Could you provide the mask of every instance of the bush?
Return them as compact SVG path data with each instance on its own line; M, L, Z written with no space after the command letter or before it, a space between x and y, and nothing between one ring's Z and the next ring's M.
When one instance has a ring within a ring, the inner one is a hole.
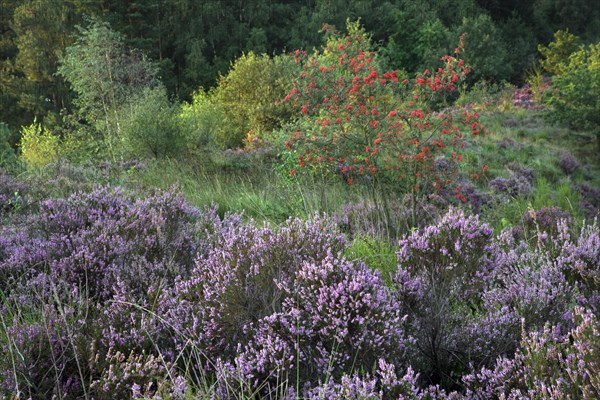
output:
M165 307L161 311L175 330L179 339L180 351L189 339L208 356L230 358L235 354L238 344L246 344L252 335L248 330L250 326L264 317L281 311L285 296L281 286L293 279L296 270L306 261L317 262L323 260L330 252L337 253L345 246L345 241L323 218L304 223L299 220L292 220L278 231L268 226L257 228L248 223L222 231L220 239L206 257L198 257L192 275L187 279L180 279L174 289L164 293L162 303Z
M509 50L506 46L501 32L487 14L481 14L473 18L464 18L462 24L458 29L458 33L464 33L465 39L465 43L467 50L464 54L465 62L472 66L472 73L469 78L471 82L483 80L497 82L501 82L510 79L513 71L509 56Z
M28 185L0 171L0 217L6 214L9 214L20 210L31 203L31 199L29 197L29 189Z
M201 244L196 236L195 225L200 215L199 211L189 207L182 198L171 192L161 193L144 200L135 201L120 190L102 186L89 193L77 193L66 199L54 199L43 201L40 205L40 213L30 217L24 229L15 231L9 227L1 230L4 242L0 242L0 268L3 277L1 290L8 295L14 290L34 290L39 293L48 293L50 282L65 282L67 292L85 289L87 297L97 301L103 301L111 298L117 288L115 282L122 282L135 297L145 295L150 287L171 284L176 277L189 275L195 254Z
M0 122L0 168L4 167L5 168L10 166L16 162L16 156L14 151L10 144L10 140L12 139L12 135L11 131L6 123Z
M109 348L103 361L106 365L102 369L102 373L100 377L92 382L90 388L96 400L108 400L118 398L124 399L131 398L162 398L161 396L174 400L185 400L188 389L185 378L177 375L171 364L160 357L151 355L131 353L127 355Z
M403 360L408 342L405 336L399 306L389 294L385 285L378 272L373 272L363 263L353 263L329 254L323 261L303 263L298 269L292 281L283 286L285 295L281 312L264 318L254 325L254 336L235 360L242 374L247 379L259 377L271 380L276 377L299 375L303 381L323 381L330 377L338 377L341 371L356 370L369 370L382 356L397 362Z
M404 375L399 375L396 367L392 364L387 363L384 359L380 359L372 376L368 373L363 376L356 374L343 376L339 379L332 379L306 392L305 398L313 400L322 399L338 400L355 399L367 400L400 399L429 400L441 400L450 398L439 387L431 386L424 389L420 387L419 376L412 368L408 367Z
M524 176L519 174L512 174L510 178L497 177L490 181L488 185L498 193L502 195L515 198L521 196L525 197L531 194L532 190L531 181Z
M368 186L372 201L377 205L386 224L388 235L393 236L396 230L391 215L387 194L411 193L413 202L411 227L416 225L416 197L447 187L453 187L458 168L437 168L436 159L445 158L448 164L456 165L464 160L461 154L466 136L477 136L485 133L485 128L479 121L479 113L467 109L457 110L448 108L446 100L452 95L469 71L463 60L450 56L442 57L442 66L434 72L427 70L410 79L405 79L399 71L381 71L380 61L370 37L358 23L348 21L348 35L343 35L328 26L323 27L327 40L323 50L310 55L297 49L292 56L303 70L294 79L292 89L285 99L296 111L298 119L287 127L290 136L286 144L290 157L296 158L299 168L290 173L304 171L331 174L336 173L350 185L360 183ZM461 40L454 53L458 56L463 50L463 44ZM435 112L436 107L444 110Z
M272 58L264 54L260 56L250 52L239 57L233 64L227 75L220 77L217 87L210 92L210 100L225 117L217 132L216 141L222 148L234 148L243 147L256 141L261 142L265 135L280 127L286 121L290 118L289 106L278 105L279 100L284 98L290 86L289 77L291 76L293 63L288 57L277 56Z
M586 129L591 131L595 134L598 141L598 150L600 150L600 102L598 102L598 93L600 89L600 42L586 47L581 47L569 56L567 61L560 65L559 75L554 76L552 87L545 99L546 104L551 108L551 118L557 121L568 124L572 127L579 129Z
M577 308L572 319L573 328L564 334L560 333L562 327L548 324L541 332L523 332L521 347L514 358L499 358L492 369L485 368L464 378L467 389L467 398L488 399L504 398L511 399L531 398L536 399L550 398L563 399L569 398L596 399L600 396L600 338L600 334L597 316L589 310Z
M568 64L569 57L574 53L579 50L581 44L578 37L566 31L560 30L554 33L554 41L547 46L539 45L537 50L542 54L543 58L540 62L541 67L548 72L554 75L562 75L568 72L569 69Z
M184 145L184 138L176 119L178 106L169 101L165 87L161 85L153 88L147 88L129 104L124 107L124 116L122 124L122 132L125 149L131 156L143 158L149 156L159 158L180 156Z
M79 107L77 112L78 118L83 118L89 126L93 127L107 153L114 159L122 154L123 139L121 125L124 112L130 105L137 116L137 123L142 131L137 131L134 123L132 138L141 139L146 134L145 129L155 130L149 140L133 144L143 144L142 152L155 151L159 152L163 150L162 139L157 141L163 134L168 136L170 132L156 132L162 122L157 120L152 113L157 111L162 117L168 108L161 110L159 104L166 104L161 98L160 89L155 89L160 85L157 75L158 69L156 64L151 62L139 49L128 47L125 43L125 37L112 29L108 23L91 20L87 27L77 27L79 35L74 44L66 48L56 73L65 79L77 96L73 103ZM151 99L150 110L144 113L145 104L138 102L145 97ZM144 117L153 122L144 126ZM151 143L150 149L145 147ZM132 104L132 100L139 101ZM133 117L129 116L126 121Z
M224 115L221 109L212 104L208 95L201 89L193 94L192 102L181 104L177 117L180 129L185 139L186 148L193 156L207 151L215 144L219 131L224 128Z
M435 224L409 234L399 241L398 262L398 270L393 279L395 292L404 313L408 315L409 333L415 336L417 342L413 362L425 373L426 377L435 383L446 383L466 368L471 351L465 347L462 325L470 319L470 309L477 309L482 305L484 291L493 272L493 261L495 250L492 240L493 230L473 216L466 217L460 210L452 209Z
M39 400L55 397L60 398L75 398L85 392L85 383L79 366L87 362L88 345L82 333L86 329L85 316L81 309L74 308L69 305L56 307L52 305L45 305L42 309L24 310L24 304L15 303L19 306L14 306L13 311L17 310L12 321L3 320L0 329L0 378L0 396L4 395L29 398ZM8 302L3 302L2 314L7 313Z
M54 162L58 160L62 155L61 143L61 139L40 124L34 121L31 125L22 127L21 132L21 139L20 143L21 151L21 157L30 168L39 168Z

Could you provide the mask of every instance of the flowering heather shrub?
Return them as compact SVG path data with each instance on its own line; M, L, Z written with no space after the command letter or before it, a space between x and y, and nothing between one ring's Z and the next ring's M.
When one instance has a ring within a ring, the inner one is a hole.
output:
M24 343L0 340L0 346L23 354L23 369L8 358L0 359L0 373L10 377L24 375L22 387L39 380L41 386L30 390L45 391L37 398L47 398L46 394L69 390L86 390L79 385L84 375L98 377L95 389L100 397L114 398L115 393L132 393L138 383L140 395L155 393L161 386L148 387L148 383L181 385L183 378L175 378L168 368L163 371L151 366L158 363L156 352L170 359L174 358L173 346L160 317L155 314L157 299L161 291L172 286L176 279L184 279L191 274L196 256L203 257L228 231L241 224L240 216L217 217L216 208L199 211L189 207L180 197L172 192L158 193L146 199L135 199L118 190L104 187L88 193L78 193L67 199L48 200L42 203L39 214L30 216L23 225L3 227L0 237L0 285L6 297L1 306L2 316L9 315L8 303L19 304L18 309L38 309L41 303L67 305L79 311L75 321L44 317L45 326L20 322L8 332L9 336L23 337ZM136 375L136 379L128 383L126 378L116 386L110 386L119 373ZM87 361L91 341L95 350L92 355L101 355L91 368ZM127 354L136 353L129 361L103 355L108 353ZM43 349L51 356L31 354L20 348ZM76 331L78 336L59 336L56 340L49 334L55 330L58 335ZM51 368L58 369L57 378L47 375ZM61 359L67 359L70 364L65 366Z
M109 349L103 361L99 361L97 356L95 362L101 362L105 365L99 378L91 382L90 389L94 399L100 400L125 399L152 398L159 399L165 396L172 400L185 399L188 388L185 378L178 376L172 368L172 365L159 357L151 355L131 353L127 356L121 352Z
M364 376L354 375L344 375L339 380L331 379L325 383L306 391L305 399L345 400L347 399L376 400L390 399L435 400L450 399L459 397L453 397L456 393L449 395L443 390L436 386L431 386L424 389L420 387L418 380L420 376L409 367L404 375L399 377L393 364L387 363L383 358L377 362L377 367L372 377L368 373Z
M522 196L526 196L530 194L532 190L531 182L524 176L519 174L517 175L513 175L509 178L505 178L499 177L495 178L489 182L488 186L493 189L498 193L504 195L513 197Z
M169 325L174 332L176 351L187 351L192 346L210 361L219 358L233 370L221 379L232 379L229 385L235 387L240 379L254 390L271 390L286 380L294 381L298 375L302 381L326 377L352 367L370 369L379 357L385 355L402 359L407 341L398 307L378 273L370 271L366 265L343 260L340 256L346 242L330 222L316 216L309 221L292 220L277 230L267 225L257 228L249 223L227 233L206 258L198 257L192 277L178 282L172 291L164 292L159 303ZM205 366L207 360L199 360Z
M371 272L366 265L343 260L329 254L323 261L305 262L296 272L295 279L284 288L286 295L282 313L264 318L255 325L255 335L236 359L243 376L250 377L281 375L285 368L293 368L295 361L299 363L299 373L303 379L314 380L339 375L340 371L357 370L368 370L383 356L402 361L407 345L400 308L389 294L378 272ZM290 373L290 377L295 377L296 373Z
M380 208L372 202L366 201L358 203L349 203L342 206L342 210L334 215L335 220L338 227L351 238L364 235L388 240L387 223ZM447 207L447 200L435 194L431 194L426 196L420 196L416 197L415 215L415 221L420 227L433 222L439 215L441 210ZM394 221L395 229L399 231L406 231L412 227L412 196L408 194L401 199L393 198L389 199L389 204L388 211L391 215L391 220Z
M94 311L99 332L98 337L94 339L100 352L115 351L154 354L159 347L161 356L172 361L175 357L173 350L172 341L165 331L165 327L161 320L161 316L157 314L157 308L156 301L160 291L157 287L150 287L147 294L141 299L135 298L122 281L118 279L115 283L115 293L111 299L103 304L99 304Z
M556 235L558 232L558 225L560 221L564 221L568 225L572 223L573 219L569 213L564 211L558 207L546 207L536 210L531 209L526 212L523 219L526 230L531 233L536 233L540 234L544 232L549 235Z
M581 164L574 155L570 153L565 151L560 153L559 160L559 165L565 174L570 175L574 173L580 168Z
M585 182L576 186L579 193L581 197L580 205L583 210L586 217L592 219L600 216L600 189L593 186Z
M333 224L316 215L312 220L304 222L298 219L290 220L278 230L267 225L259 228L250 223L241 225L224 233L205 258L201 256L196 259L194 270L189 278L178 280L173 290L166 291L160 299L161 311L180 338L179 351L190 340L208 355L230 357L234 355L238 344L247 342L252 332L246 332L246 327L266 316L281 311L284 293L280 287L294 278L295 270L305 262L317 262L326 258L328 254L341 252L345 246L345 238L337 233Z
M41 202L39 214L31 216L24 231L18 232L8 229L3 231L9 238L2 242L0 265L5 274L20 275L23 281L36 282L38 277L48 275L52 281L66 282L70 289L85 286L88 296L104 301L112 296L117 278L123 281L132 293L142 296L150 285L165 285L174 281L175 277L188 275L192 268L195 253L202 247L201 234L197 235L196 224L201 215L208 219L212 218L210 212L203 214L187 205L180 196L170 192L159 193L146 199L134 200L118 189L100 187L89 193L78 193L67 199L52 199Z
M66 199L41 202L40 213L0 229L0 324L0 398L16 394L35 399L56 398L189 398L193 389L213 398L312 398L409 399L508 398L598 398L598 310L600 306L600 231L597 223L585 225L579 233L569 228L559 209L539 210L535 222L546 227L535 242L522 240L507 230L494 240L492 230L477 218L453 208L436 223L405 235L399 243L397 271L389 287L361 261L345 260L346 238L335 228L339 221L317 215L307 221L291 219L279 227L242 222L239 214L218 218L216 208L196 211L171 192L161 192L145 199L136 199L118 190L104 187Z
M488 399L504 398L509 399L566 399L570 398L587 399L600 399L600 333L598 319L591 311L577 307L573 319L573 328L565 334L560 334L560 327L546 325L542 332L524 332L520 348L512 359L504 357L498 359L493 369L483 368L480 371L464 377L467 398Z
M513 175L518 175L524 177L529 183L533 183L537 177L537 173L535 169L526 166L517 162L509 162L506 167Z
M393 279L396 295L409 317L410 331L417 339L415 359L422 365L422 369L432 381L439 382L456 368L464 368L466 361L465 350L459 340L462 320L470 315L470 307L476 309L481 303L487 280L492 277L492 261L495 249L492 240L493 230L474 216L467 216L459 209L451 209L438 223L415 232L400 240L398 256L399 265L397 273Z
M597 224L584 227L576 239L563 221L558 224L551 236L545 233L539 236L537 242L530 246L527 242L513 236L509 230L505 231L498 237L494 265L494 274L483 294L482 315L481 319L472 321L465 320L464 337L472 343L471 348L474 354L480 353L483 364L489 364L490 359L502 354L511 355L517 348L521 328L527 331L539 331L547 322L556 326L569 327L569 316L574 304L579 304L597 310L600 303L599 289L597 273L600 262L600 241ZM474 361L478 358L471 356Z
M558 250L555 262L571 283L577 288L581 295L578 300L579 304L592 309L594 313L600 312L600 229L596 220L593 224L585 225L581 230L577 238L571 234L565 224L558 224L558 233L553 241L554 248Z
M55 306L47 305L32 315L16 313L12 321L4 321L0 330L0 336L8 338L0 341L0 397L9 396L36 399L61 398L82 394L82 377L79 373L79 363L86 363L86 354L74 349L85 349L85 340L81 332L85 327L84 316L79 310L68 307L59 310ZM3 307L3 317L7 310ZM34 323L29 319L35 319ZM6 327L4 323L10 323Z
M523 144L514 140L513 138L504 138L497 142L497 146L502 149L510 149L514 148L518 150L522 149L523 148Z
M517 348L520 336L520 328L531 330L541 329L546 322L566 324L569 311L577 296L577 292L551 257L546 252L524 246L507 252L498 249L494 278L484 294L482 307L484 314L482 320L467 326L474 351L481 355L482 364L488 364L499 355L513 353Z

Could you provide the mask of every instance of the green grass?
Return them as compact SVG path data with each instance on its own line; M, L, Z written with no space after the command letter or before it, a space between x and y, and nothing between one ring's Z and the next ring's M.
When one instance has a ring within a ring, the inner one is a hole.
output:
M166 189L176 186L181 190L188 201L199 207L215 204L219 205L219 213L236 212L260 221L281 222L292 216L306 217L316 212L332 212L348 201L349 197L359 198L360 195L343 183L340 178L317 176L295 177L287 176L271 164L259 164L252 168L190 166L178 161L158 160L148 164L144 170L130 175L126 185L137 189L148 190L154 188Z
M358 259L363 260L372 270L378 270L386 283L391 283L391 276L397 271L398 267L396 252L396 245L383 240L379 240L365 236L361 236L353 239L346 250L344 255L349 259L354 260Z
M107 172L94 165L74 166L64 162L58 162L39 169L21 172L19 177L30 183L40 197L64 197L77 190L87 190L98 184L118 185L137 190L169 189L174 186L181 190L188 201L199 207L218 204L220 213L236 212L259 221L282 222L291 216L306 217L314 212L339 213L343 204L356 203L369 198L368 188L358 184L349 187L336 174L317 172L308 175L299 169L293 177L272 151L262 152L214 152L178 160L145 160L146 167L141 170L116 168ZM536 208L555 206L569 212L577 219L582 217L575 185L585 182L600 188L600 164L592 132L577 132L548 122L543 111L516 109L510 106L510 98L500 89L495 92L496 104L481 112L481 121L490 133L485 137L469 138L465 147L463 169L467 175L479 173L485 164L490 169L473 183L481 190L495 196L487 186L494 177L510 177L515 169L528 168L535 171L532 193L525 197L498 199L481 212L481 218L497 229L510 225L518 225L529 206ZM581 167L569 177L559 167L560 154L568 151L579 160ZM395 193L395 198L402 198L403 193Z
M530 205L535 209L555 206L570 213L577 221L583 218L579 205L580 197L574 186L585 181L596 187L600 187L600 164L594 144L594 135L590 132L576 132L564 127L553 125L546 120L543 111L537 111L509 108L503 111L494 110L483 113L481 119L490 132L487 137L472 144L467 150L466 158L473 168L485 162L489 167L489 172L476 183L484 191L489 181L498 176L509 178L515 168L525 167L534 170L536 177L532 183L532 193L527 196L498 200L482 212L482 219L488 222L498 231L507 226L514 226L522 224L522 219ZM581 166L572 176L566 175L559 166L560 154L568 151L579 160Z

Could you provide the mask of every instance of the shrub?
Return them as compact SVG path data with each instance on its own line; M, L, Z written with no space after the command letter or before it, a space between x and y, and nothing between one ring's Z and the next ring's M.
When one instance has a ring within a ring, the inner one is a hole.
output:
M261 142L265 135L278 128L290 118L289 106L278 105L278 100L283 98L289 89L289 83L286 78L291 74L292 62L286 57L277 56L272 58L266 55L258 55L250 52L239 57L233 64L227 75L220 77L217 87L209 93L211 101L225 118L217 132L216 141L222 148L234 148L243 147L256 141Z
M168 100L166 89L162 85L152 88L147 88L124 108L124 115L122 123L122 132L125 148L130 155L143 158L149 156L159 158L180 156L184 145L184 138L176 119L177 105Z
M428 70L416 75L414 79L405 79L399 71L382 71L377 53L373 49L372 41L358 23L347 22L348 35L342 35L329 26L323 26L328 39L321 52L310 55L299 50L294 53L294 58L303 70L294 78L293 87L285 99L297 112L298 120L286 128L291 134L286 146L301 168L293 172L337 174L350 185L361 183L369 187L371 199L377 206L386 224L388 236L396 234L387 197L388 193L411 193L413 202L411 226L416 226L416 200L418 196L453 185L457 169L438 169L434 160L444 157L452 164L459 164L464 159L460 154L466 134L476 136L485 132L484 126L480 124L477 112L468 109L450 110L446 107L448 99L470 70L463 60L449 56L442 57L443 66L432 72ZM464 49L462 41L455 50L457 58Z
M194 228L200 212L188 206L181 197L172 192L160 193L147 199L134 201L120 190L102 186L89 193L77 193L66 199L52 199L41 202L39 214L31 216L25 230L17 233L9 228L3 232L7 239L0 254L6 254L0 263L3 274L26 285L43 285L36 290L43 291L46 280L68 283L68 290L86 289L88 297L97 300L105 300L111 297L115 289L115 282L122 280L131 292L137 295L144 295L151 285L167 284L179 276L187 276L191 270L195 253L201 246ZM7 285L1 288L8 293L13 289Z
M538 210L531 209L526 212L523 218L524 226L529 233L533 233L540 234L544 232L554 236L558 233L558 225L562 220L568 224L572 223L572 216L566 212L557 207L545 207Z
M592 220L598 216L599 216L600 206L600 188L595 187L586 182L576 185L577 192L581 195L581 200L580 204L585 213L585 216Z
M61 142L60 138L38 123L34 121L31 125L22 127L21 132L21 139L20 143L21 151L21 157L30 168L39 168L56 161L62 156L61 146Z
M17 303L12 321L3 320L0 329L0 352L0 396L21 396L33 399L62 398L68 397L75 398L85 393L85 382L82 367L86 369L88 346L82 332L86 330L85 315L82 310L68 306L58 308L52 305L46 305L41 309L27 310L26 305ZM7 310L8 302L3 302L2 316L8 315Z
M492 241L492 230L475 217L467 217L456 210L452 210L436 224L422 229L404 237L399 243L399 268L393 279L394 290L403 314L407 314L407 333L416 337L416 347L409 346L409 357L425 379L453 389L461 376L471 368L491 367L499 356L510 358L518 350L521 331L534 332L541 330L546 323L569 327L569 315L575 303L595 311L600 303L597 274L600 254L600 243L597 225L586 226L576 238L562 221L548 233L539 234L537 243L531 246L525 241L516 242L510 231L504 231L496 241Z
M572 154L565 151L560 153L559 160L559 165L563 172L568 175L572 175L579 169L581 165L578 159Z
M569 57L579 49L581 44L578 37L566 31L559 30L554 33L554 41L548 44L548 46L538 45L538 51L542 54L543 58L540 62L542 68L554 75L562 75L568 72L568 63Z
M130 106L136 108L139 114L144 107L130 101L144 96L144 92L158 94L154 90L159 84L157 76L158 68L138 49L127 47L123 35L113 30L108 23L93 20L85 27L76 26L80 34L74 44L66 48L56 73L66 80L77 96L73 102L79 107L78 116L84 118L88 124L94 128L102 143L105 151L114 159L121 155L123 150L123 139L121 127L124 109ZM151 121L163 123L154 119L149 111L146 116ZM150 144L164 133L159 132L157 136L151 137ZM153 106L153 111L157 110L156 102ZM146 132L136 132L138 136Z
M363 263L346 261L340 256L346 242L332 225L318 216L309 221L291 220L277 230L267 225L261 228L245 225L228 231L206 258L198 258L192 278L178 282L172 291L165 292L160 301L160 311L173 331L176 351L202 354L198 364L204 365L217 359L229 366L230 373L222 379L231 380L226 386L250 385L249 390L271 390L283 382L294 383L299 376L298 385L352 368L369 369L378 358L386 355L395 359L402 359L407 343L399 310L379 274L371 272ZM209 364L206 368L220 374Z
M493 189L498 193L505 196L512 197L528 196L532 191L531 181L526 176L519 174L512 174L509 178L497 177L489 182L488 186Z
M595 134L598 141L598 149L600 149L600 110L597 95L600 88L600 42L586 47L581 47L569 55L567 61L560 63L553 81L552 87L544 101L551 109L550 117L557 121L562 122L579 129L589 129ZM549 51L547 57L553 57L554 53ZM552 58L548 58L549 62L554 62ZM557 46L559 45L558 40L561 38L557 36Z
M0 122L0 168L4 167L5 168L10 166L16 162L16 155L10 143L13 135L7 124Z
M357 375L345 375L338 379L331 379L324 383L307 391L305 398L310 399L324 399L339 400L350 399L373 400L394 399L435 400L449 399L445 391L434 385L423 389L419 382L419 374L414 372L409 366L404 375L398 376L397 368L392 364L387 363L384 359L380 359L372 376L368 373L363 376Z
M131 353L127 355L110 348L104 357L105 365L99 378L91 382L90 389L96 399L110 399L119 398L123 399L130 398L161 398L165 396L171 400L185 399L188 388L185 378L178 376L169 363L159 357L151 355Z
M398 262L398 270L393 279L395 292L404 313L408 314L409 333L415 336L417 341L414 361L432 382L446 382L467 365L470 351L463 342L461 328L464 321L471 319L469 309L477 309L482 305L484 291L493 272L494 246L492 242L492 229L479 221L477 217L469 216L456 209L452 209L436 224L423 228L404 237L399 241Z
M459 126L461 122L469 125L465 130L477 136L482 130L477 114L465 110L457 116L451 113L435 113L431 111L432 103L443 100L446 94L454 91L459 81L469 72L462 60L448 56L443 58L445 66L434 73L418 74L414 80L403 79L398 71L382 72L379 68L379 62L369 37L358 24L348 22L349 36L343 36L325 26L328 38L322 53L311 56L296 50L294 57L303 68L286 100L292 103L301 118L298 128L287 143L289 149L298 150L298 162L302 168L322 165L331 172L338 170L349 184L360 181L356 177L365 176L365 182L372 184L377 180L387 180L410 192L421 189L428 180L435 187L446 186L450 177L435 169L434 159L446 151L452 162L458 162L462 138ZM456 52L463 51L461 45Z
M227 359L233 357L239 344L247 343L252 335L247 329L262 318L281 311L285 295L281 286L293 279L296 270L303 262L323 260L330 252L339 253L345 245L345 241L328 222L318 217L312 221L291 220L278 231L267 225L261 228L245 224L224 231L207 256L197 258L192 275L187 279L179 279L173 290L164 292L160 302L163 314L178 336L178 350L185 348L189 339L209 358L223 357Z
M531 398L535 399L550 398L569 398L594 399L600 397L600 364L598 355L600 351L600 334L597 317L589 310L577 308L573 317L573 328L565 334L560 333L560 326L546 325L542 332L523 332L521 347L512 359L503 357L498 359L493 369L484 368L464 378L467 397L482 399L506 398L510 399Z
M193 94L191 103L182 103L177 118L181 131L185 138L185 143L188 151L193 155L205 152L216 142L219 130L224 128L224 115L222 110L211 102L209 96L201 89Z
M558 267L554 256L540 246L530 247L523 242L519 245L501 241L494 262L494 273L483 295L481 319L468 324L467 330L473 347L481 357L480 364L473 363L478 367L484 365L491 366L496 357L503 355L510 356L518 349L521 328L528 332L541 329L548 322L554 324L567 324L566 316L579 295L577 289L568 281L562 268Z
M28 195L29 189L28 185L0 171L0 218L4 215L21 210L31 202L31 200Z
M557 224L557 235L553 237L551 244L554 250L556 263L571 284L577 288L580 295L577 299L577 303L597 313L600 308L600 229L596 219L594 223L584 225L577 236L571 233L564 220Z
M264 379L287 376L293 381L296 373L305 381L325 380L329 377L339 375L339 371L358 370L369 370L382 356L397 361L404 359L407 343L398 306L390 296L378 272L371 272L363 263L353 263L330 255L320 262L306 262L296 271L294 279L283 288L286 294L283 302L282 313L269 316L257 322L254 328L255 335L235 359L243 375L248 379L259 377Z

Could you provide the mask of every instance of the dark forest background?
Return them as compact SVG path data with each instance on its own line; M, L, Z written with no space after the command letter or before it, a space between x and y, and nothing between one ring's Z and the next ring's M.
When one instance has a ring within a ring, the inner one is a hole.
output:
M321 25L327 23L343 29L348 18L360 21L373 38L390 69L401 69L411 73L431 65L455 45L458 34L468 33L466 61L475 67L474 79L499 82L521 83L539 55L536 46L549 43L555 30L567 30L586 43L597 41L600 36L600 4L598 0L538 0L534 1L462 0L449 1L379 0L374 1L310 0L295 1L283 0L212 0L208 1L166 0L125 1L121 0L1 0L0 12L0 119L14 131L36 119L47 126L60 125L61 110L71 110L75 95L56 69L67 48L75 43L82 28L94 21L107 22L113 31L123 34L126 46L140 50L159 67L158 75L172 98L188 102L195 90L213 87L221 74L225 75L235 59L246 52L273 55L300 48L310 50L322 42Z

